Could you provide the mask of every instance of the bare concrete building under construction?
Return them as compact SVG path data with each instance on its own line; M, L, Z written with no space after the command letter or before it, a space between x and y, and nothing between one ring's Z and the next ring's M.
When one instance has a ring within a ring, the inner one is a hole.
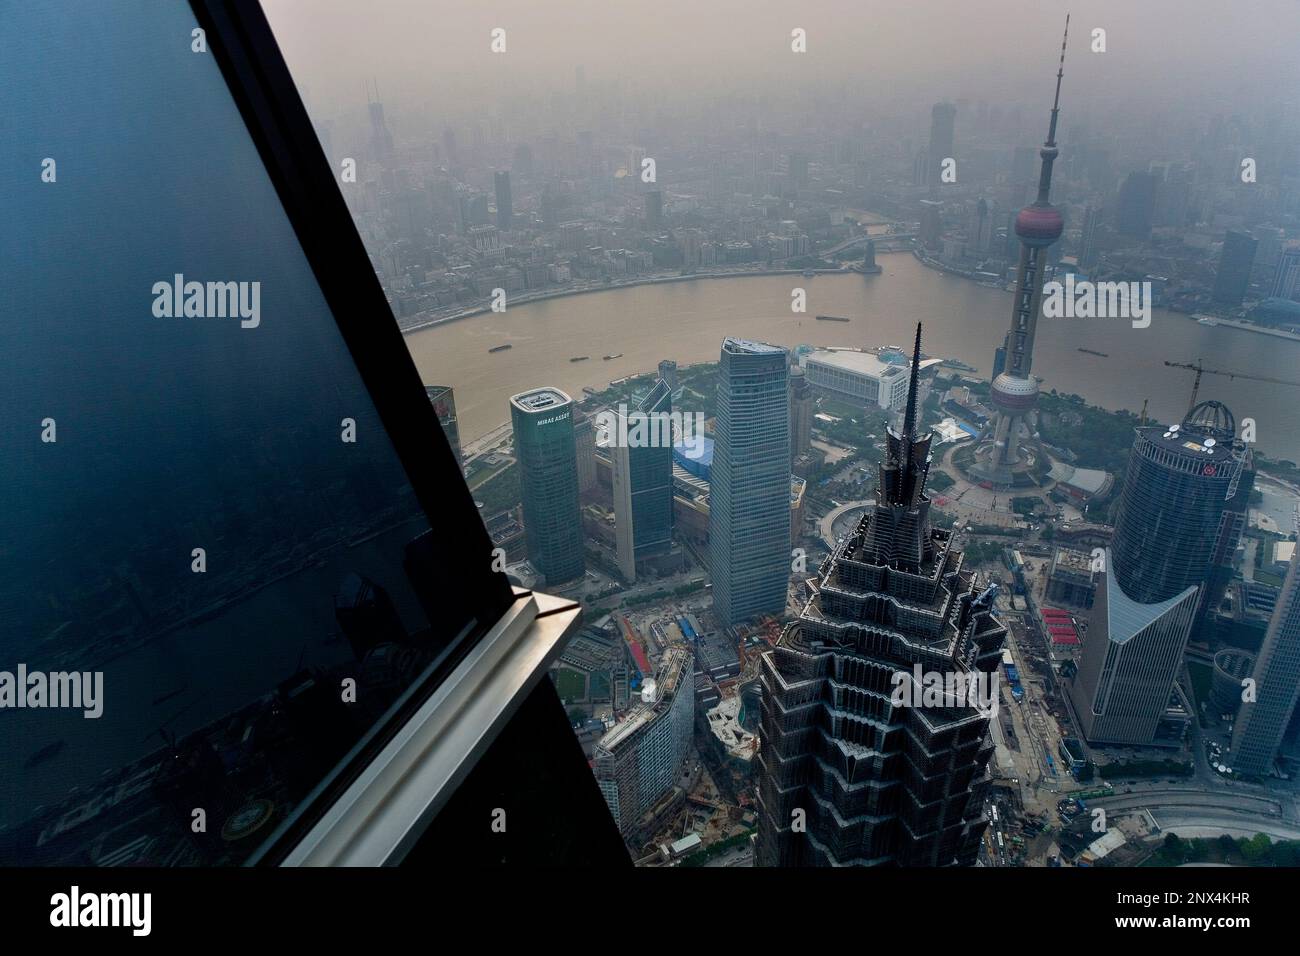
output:
M638 828L642 818L675 785L692 743L695 701L692 654L682 648L668 648L652 680L647 678L642 687L642 701L597 744L593 761L595 776L616 823L625 837Z

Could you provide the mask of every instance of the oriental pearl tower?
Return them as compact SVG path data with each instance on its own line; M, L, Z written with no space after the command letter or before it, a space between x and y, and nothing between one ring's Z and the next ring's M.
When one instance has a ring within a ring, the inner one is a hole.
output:
M1063 216L1049 201L1053 164L1058 154L1056 136L1069 18L1067 14L1047 139L1040 149L1041 167L1036 201L1020 210L1013 225L1021 247L1011 324L1004 343L1005 360L1002 371L992 380L991 402L996 412L991 441L986 439L976 451L970 470L976 478L999 486L1032 485L1031 470L1042 454L1035 441L1028 417L1038 403L1039 385L1031 373L1033 343L1042 300L1046 251L1063 233Z

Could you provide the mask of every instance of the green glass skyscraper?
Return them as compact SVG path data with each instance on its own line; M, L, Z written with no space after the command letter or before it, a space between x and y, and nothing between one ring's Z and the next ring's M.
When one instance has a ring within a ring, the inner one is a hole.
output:
M515 452L520 470L523 510L529 560L550 586L581 577L585 570L578 489L578 476L572 399L560 389L542 387L514 395L510 400Z

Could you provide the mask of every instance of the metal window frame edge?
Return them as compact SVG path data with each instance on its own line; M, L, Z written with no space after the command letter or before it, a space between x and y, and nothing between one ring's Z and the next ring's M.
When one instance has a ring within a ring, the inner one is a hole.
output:
M399 864L427 826L487 750L529 692L537 685L581 620L581 605L545 594L519 591L509 610L447 678L284 859L281 866L378 866Z

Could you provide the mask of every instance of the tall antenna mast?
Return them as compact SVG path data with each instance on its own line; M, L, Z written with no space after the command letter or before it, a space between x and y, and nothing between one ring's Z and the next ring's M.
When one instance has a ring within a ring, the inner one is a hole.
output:
M907 406L903 431L904 436L909 442L915 438L916 408L921 350L921 341L922 325L919 321L916 330Z
M1058 69L1053 107L1051 113L1051 117L1048 138L1045 145L1054 146L1057 126L1057 121L1059 110L1061 88L1063 76L1063 67L1067 44L1070 15L1067 13Z

